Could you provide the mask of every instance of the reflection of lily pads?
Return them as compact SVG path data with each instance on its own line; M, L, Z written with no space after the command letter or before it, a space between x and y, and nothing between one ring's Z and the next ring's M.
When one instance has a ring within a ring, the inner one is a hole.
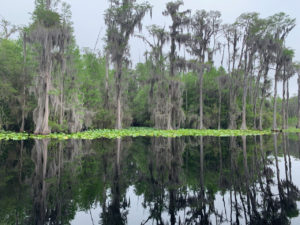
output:
M167 130L159 130L151 128L130 128L128 129L116 130L112 129L92 130L81 132L69 134L59 133L55 133L47 135L38 135L23 133L8 132L2 131L0 133L0 140L25 140L29 138L36 139L40 139L47 138L64 140L65 139L90 139L105 138L112 139L124 137L139 137L143 136L160 137L170 137L193 136L214 136L218 137L235 136L263 135L265 135L273 133L269 130L260 131L256 130L205 130L189 129ZM284 132L300 132L300 129L293 129L291 130L284 130Z

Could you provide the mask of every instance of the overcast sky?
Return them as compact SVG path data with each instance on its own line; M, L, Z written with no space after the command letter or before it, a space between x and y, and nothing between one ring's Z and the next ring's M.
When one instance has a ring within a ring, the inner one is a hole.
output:
M287 46L295 50L295 59L300 62L300 47L299 43L300 35L300 30L298 24L300 21L300 0L217 0L185 0L183 9L192 9L193 12L198 9L213 10L217 10L221 12L223 22L228 23L232 23L241 14L245 12L258 12L264 18L279 12L284 12L297 20L297 25L290 34L287 40ZM73 16L74 27L76 40L80 48L88 47L93 49L95 45L99 31L101 31L100 38L97 48L101 49L103 45L102 39L105 33L105 27L103 15L108 5L108 0L64 0L70 4ZM34 0L0 0L0 16L17 25L28 25L31 17L30 13L34 10ZM147 1L153 6L153 15L152 20L148 15L144 20L144 25L157 24L163 26L169 24L170 20L162 15L162 13L168 0L151 0ZM143 60L143 55L146 45L140 40L135 39L131 41L131 57L134 62L138 62L139 60ZM295 77L291 83L291 91L294 95L297 91L297 83ZM142 2L141 0L137 2Z

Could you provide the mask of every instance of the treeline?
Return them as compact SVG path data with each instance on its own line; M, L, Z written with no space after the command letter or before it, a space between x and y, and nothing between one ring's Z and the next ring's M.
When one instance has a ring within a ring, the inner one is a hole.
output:
M76 44L72 26L70 5L53 0L36 0L31 22L27 27L17 27L2 18L0 34L0 129L11 130L29 131L40 134L45 134L56 131L73 132L96 128L118 128L133 126L148 126L164 129L188 128L243 129L287 128L290 114L295 118L300 118L299 101L289 101L289 82L292 76L300 73L299 63L294 63L294 51L285 45L286 39L296 24L294 19L283 13L279 13L267 18L261 18L258 13L244 13L231 24L222 23L220 12L200 10L194 12L190 10L182 11L183 1L168 2L163 15L171 18L171 25L167 28L156 25L148 26L146 36L141 34L143 18L148 14L152 15L152 6L147 3L139 4L132 0L110 0L110 6L105 12L106 33L105 37L106 47L99 51L85 49L81 52ZM132 69L129 54L129 40L134 36L141 39L150 47L145 52L145 62L140 62ZM282 98L278 97L277 86L282 83ZM16 41L11 37L15 33L19 33L19 37Z

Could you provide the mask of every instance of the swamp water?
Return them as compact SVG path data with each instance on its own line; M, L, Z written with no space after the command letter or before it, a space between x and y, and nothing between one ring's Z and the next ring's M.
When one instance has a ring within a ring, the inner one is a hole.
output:
M118 225L123 224L277 224L300 224L299 208L300 204L300 134L275 134L271 135L239 137L210 137L152 138L148 137L113 139L83 140L67 140L63 141L53 140L0 141L0 224L24 224L28 225L57 224L87 225L102 224Z

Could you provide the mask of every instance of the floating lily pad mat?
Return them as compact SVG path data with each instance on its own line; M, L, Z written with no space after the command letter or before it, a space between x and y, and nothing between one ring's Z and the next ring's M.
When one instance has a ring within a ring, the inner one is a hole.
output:
M167 130L161 130L149 128L131 128L127 129L123 129L119 130L111 129L104 129L92 130L81 132L69 134L61 133L54 133L47 135L37 135L25 133L18 133L14 132L0 131L0 140L15 140L38 139L88 139L107 138L111 139L125 137L139 137L143 136L154 137L170 137L193 136L218 136L222 137L229 136L238 136L259 135L263 135L272 134L272 130L265 130L261 131L257 130L207 130L189 129ZM299 133L300 129L287 129L289 130L284 130L284 132Z

